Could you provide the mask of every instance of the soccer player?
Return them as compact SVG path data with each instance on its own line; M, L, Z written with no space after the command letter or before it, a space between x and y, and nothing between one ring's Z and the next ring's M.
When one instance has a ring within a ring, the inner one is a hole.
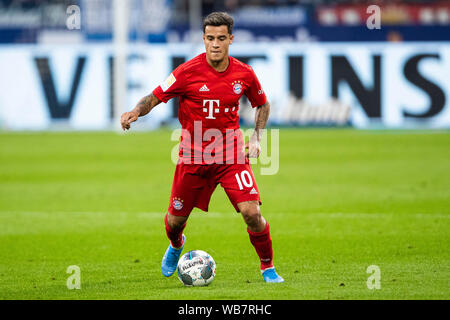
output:
M260 140L269 116L270 106L265 94L252 68L229 55L229 47L233 40L233 18L226 13L214 11L203 20L203 39L206 51L176 68L165 81L149 95L141 99L133 110L122 115L121 122L123 130L130 130L130 124L151 111L155 106L176 96L180 98L178 116L182 129L178 162L176 166L168 211L164 219L166 233L170 243L162 259L161 269L164 276L169 277L175 272L186 238L183 232L190 214L194 206L207 212L211 195L219 183L224 189L236 211L241 213L246 224L250 240L260 259L260 267L263 278L266 282L284 282L283 278L276 273L273 263L273 252L269 225L260 212L260 196L253 172L248 159L258 157L261 151ZM252 106L256 109L255 130L245 147L238 122L239 99L245 94Z

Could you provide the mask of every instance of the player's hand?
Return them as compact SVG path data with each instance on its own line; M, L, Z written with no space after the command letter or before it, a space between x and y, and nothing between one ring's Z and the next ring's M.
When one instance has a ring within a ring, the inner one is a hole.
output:
M131 128L130 127L131 123L136 121L137 120L139 116L134 112L126 112L122 114L121 119L121 125L123 130L127 130Z
M261 148L260 143L256 135L257 134L253 134L250 139L249 142L248 141L245 145L246 152L245 150L245 156L248 158L258 158L261 152Z

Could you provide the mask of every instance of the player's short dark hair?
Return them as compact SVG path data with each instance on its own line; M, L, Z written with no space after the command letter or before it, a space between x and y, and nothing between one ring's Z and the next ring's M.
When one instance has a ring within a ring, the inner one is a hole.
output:
M233 29L234 21L233 19L228 13L224 12L213 12L204 18L203 23L203 31L205 34L205 29L207 25L216 26L226 25L228 29L228 33L231 34Z

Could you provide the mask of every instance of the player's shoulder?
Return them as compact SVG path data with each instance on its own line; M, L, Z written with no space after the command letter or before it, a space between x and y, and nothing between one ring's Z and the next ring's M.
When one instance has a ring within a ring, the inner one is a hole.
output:
M230 56L231 59L233 63L234 67L241 71L253 72L253 68L249 65L241 61L234 57Z
M203 55L205 54L199 54L199 55L181 64L178 68L179 68L181 72L183 72L187 73L192 72L202 67L203 61Z

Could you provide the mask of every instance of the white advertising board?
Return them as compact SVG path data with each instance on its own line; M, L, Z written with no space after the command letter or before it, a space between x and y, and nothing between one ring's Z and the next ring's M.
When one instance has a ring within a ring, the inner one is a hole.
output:
M391 128L450 128L450 43L398 43L283 44L258 44L251 45L238 43L230 46L230 54L252 66L260 80L272 106L271 123L282 125L317 125L350 124L359 128L370 128L376 126ZM73 130L95 130L110 129L113 116L112 100L113 48L109 45L91 44L79 46L8 45L0 47L0 128L12 130L45 130L59 123L65 123ZM127 66L128 74L127 106L123 106L123 112L133 108L140 98L148 94L179 64L204 51L202 45L158 45L142 44L129 46ZM139 120L143 128L153 129L176 118L176 107L170 102L154 109L149 116ZM349 109L348 116L335 118L331 116L336 108Z

